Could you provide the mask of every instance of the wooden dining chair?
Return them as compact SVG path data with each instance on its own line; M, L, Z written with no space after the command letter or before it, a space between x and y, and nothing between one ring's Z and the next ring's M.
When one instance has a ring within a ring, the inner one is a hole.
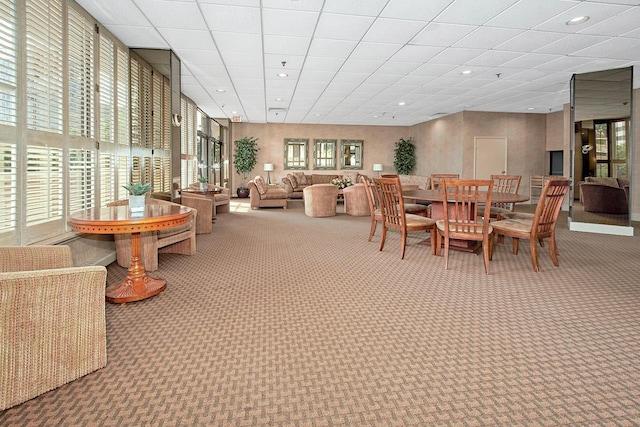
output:
M392 178L374 178L373 181L376 195L380 204L380 210L383 224L381 241L379 251L383 250L388 229L393 229L401 232L401 259L404 258L408 232L425 231L430 230L431 234L431 252L435 254L436 235L435 228L435 221L430 218L413 214L406 213L404 200L401 196L401 185L399 177Z
M482 243L483 256L486 275L490 270L489 263L491 256L493 241L493 230L489 221L491 200L493 189L493 180L444 180L441 185L444 218L437 221L438 239L436 246L437 255L440 255L442 244L444 244L445 269L448 269L449 250L451 239L455 239L471 241L477 241Z
M369 205L370 217L371 215L370 231L368 241L371 241L376 229L378 222L382 223L383 220L382 215L374 187L373 181L369 178L365 176L361 176L361 181L364 185ZM424 216L427 216L428 207L425 205L413 203L404 203L406 213Z
M497 175L491 175L490 178L493 182L493 191L504 193L517 194L521 179L521 175L506 175L501 174ZM515 205L513 202L507 203L496 203L492 203L490 212L491 218L502 219L506 213L513 212Z
M519 239L528 239L530 243L531 258L534 271L539 272L539 265L537 253L538 241L549 240L549 250L554 266L559 267L557 247L555 235L557 220L565 197L569 189L570 181L565 179L551 179L545 184L535 210L534 216L519 216L492 222L495 235L513 237L513 253L518 254Z
M459 178L459 174L431 174L430 177L430 189L433 190L438 190L440 187L442 181L447 180L458 180Z

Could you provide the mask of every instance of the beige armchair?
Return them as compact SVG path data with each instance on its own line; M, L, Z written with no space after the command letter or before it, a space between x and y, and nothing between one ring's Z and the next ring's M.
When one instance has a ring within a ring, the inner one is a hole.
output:
M216 190L221 192L217 193L203 193L204 196L211 199L213 203L212 216L216 217L218 213L226 213L230 212L230 203L231 193L229 188L219 186L211 184L207 184L208 191L212 191ZM199 191L200 187L199 183L193 183L189 185L189 189L196 191Z
M71 249L67 246L26 246L22 247L0 247L0 411L21 403L106 366L107 358L106 343L105 297L106 268L101 266L73 267Z
M194 255L196 251L196 225L197 211L194 209L189 222L184 225L172 228L141 233L141 258L146 271L154 271L158 269L158 253L174 253L188 255ZM131 234L115 234L114 237L116 248L117 261L119 265L126 268L130 268L131 256ZM171 202L151 198L147 198L146 203L151 204L174 204ZM128 200L119 200L109 204L109 206L117 206L128 205Z
M196 234L212 233L212 222L214 206L213 204L213 200L201 194L187 191L182 191L180 201L182 205L190 207L197 210L196 229Z

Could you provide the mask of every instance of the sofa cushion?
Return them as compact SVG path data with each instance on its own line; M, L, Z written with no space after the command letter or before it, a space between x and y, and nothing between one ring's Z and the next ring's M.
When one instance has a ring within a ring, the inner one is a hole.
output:
M342 177L345 179L350 179L351 183L355 185L355 184L359 182L359 174L358 172L350 171L344 171Z
M613 187L619 188L618 180L616 178L610 177L586 177L585 180L586 182Z
M292 174L287 174L287 178L288 178L293 188L294 188L298 187L298 183L296 177Z
M312 181L313 185L320 184L331 184L331 180L337 177L337 175L333 174L312 174Z
M254 184L255 184L258 191L261 195L265 194L267 191L268 187L264 180L265 179L261 176L256 176L254 179Z
M294 172L294 174L293 174L296 180L297 185L295 186L303 186L308 185L307 179L306 175L302 172Z
M157 233L158 233L158 239L162 239L181 233L190 229L191 227L191 222L187 222L187 223L174 227L166 229L159 230Z

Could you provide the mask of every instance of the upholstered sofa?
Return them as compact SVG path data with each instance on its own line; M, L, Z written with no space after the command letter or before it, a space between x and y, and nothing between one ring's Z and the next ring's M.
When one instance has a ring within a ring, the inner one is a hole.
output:
M604 177L587 177L580 187L584 209L585 212L615 214L628 214L628 198L629 184L628 180L620 178Z
M306 186L317 184L330 184L333 179L338 178L350 178L353 184L358 183L361 175L357 172L346 171L342 171L342 173L312 174L305 174L302 172L298 172L287 174L287 176L282 178L282 182L289 198L294 199L303 199L303 191Z
M430 176L410 175L399 175L400 181L403 189L408 190L420 189L421 190L428 190L430 187Z
M263 177L257 176L246 184L249 189L250 203L251 209L266 207L281 207L285 209L287 208L287 204L288 194L286 190L281 187L274 185L267 185Z
M158 269L158 253L174 253L188 255L194 255L196 251L196 224L197 212L194 208L187 224L167 229L141 233L141 258L146 271L154 271ZM131 260L131 234L115 234L114 237L116 248L116 254L118 265L129 269ZM148 198L146 203L165 204L172 204L174 203L152 198ZM119 200L109 204L109 206L117 206L128 205L128 200Z
M107 362L105 300L106 268L102 266L73 267L71 248L65 246L0 247L0 411L26 401L104 367Z

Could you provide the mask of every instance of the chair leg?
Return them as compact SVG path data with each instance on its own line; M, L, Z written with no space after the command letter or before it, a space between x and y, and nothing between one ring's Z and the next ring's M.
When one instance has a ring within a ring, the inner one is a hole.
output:
M373 220L372 218L370 228L370 233L368 239L369 242L371 242L375 232L377 224L377 222L374 218Z
M448 270L448 263L449 247L450 241L449 239L445 237L444 240L444 251L445 265L445 269Z
M435 224L431 229L430 234L431 232L431 244L432 254L437 256L437 252L436 248L438 237L437 235L439 234L436 229Z
M435 253L437 256L441 256L442 254L442 236L438 229L437 231L436 229L436 237L437 235L436 244Z
M552 234L549 239L549 247L552 261L554 265L554 266L558 267L559 263L557 255L557 244L555 240L555 236L556 235Z
M407 235L406 231L403 230L401 234L401 259L405 259L404 258L406 246Z
M536 239L530 239L530 245L531 257L534 271L537 272L539 271L538 257L537 252L537 243Z
M483 255L485 270L486 274L489 274L490 270L489 262L490 260L491 244L489 238L486 238L482 240ZM493 236L491 236L491 241L493 238Z
M517 238L513 237L512 240L513 250L513 254L516 255L518 254L519 242L519 238Z
M382 229L382 233L381 240L379 248L379 252L383 250L386 238L386 234L387 230L385 226L383 224Z

